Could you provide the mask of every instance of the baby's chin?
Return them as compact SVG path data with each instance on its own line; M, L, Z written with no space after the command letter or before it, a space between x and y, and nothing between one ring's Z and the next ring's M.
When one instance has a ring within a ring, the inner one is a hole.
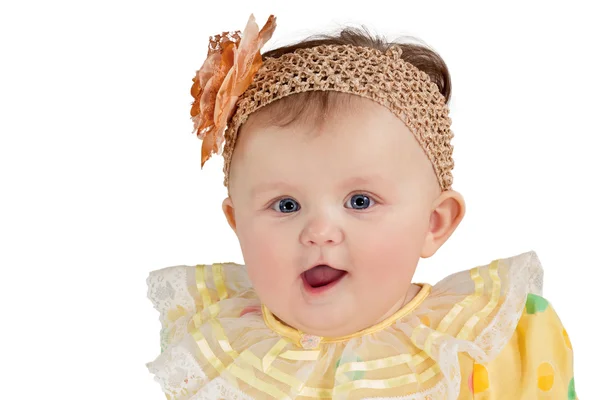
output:
M304 310L292 310L287 317L280 317L283 321L301 332L324 337L339 337L353 334L361 330L356 324L358 322L356 318L355 312L353 312L352 307L336 308L330 306L317 310L313 310L309 313Z
M273 305L276 310L271 309L276 316L290 326L304 333L325 337L339 337L353 334L372 325L372 321L367 320L368 315L360 310L361 305L358 299L352 297L351 293L341 293L337 296L324 300L320 303L311 302L307 302L305 298L301 296L294 298L285 309Z
M274 290L273 286L260 285L255 288L263 302L275 316L286 324L304 333L325 337L340 337L354 334L377 324L385 316L396 309L403 296L398 297L398 291L391 296L373 296L357 290L355 278L351 272L341 275L337 281L328 286L323 284L330 281L321 281L322 286L312 284L313 280L300 277L284 291L280 285Z

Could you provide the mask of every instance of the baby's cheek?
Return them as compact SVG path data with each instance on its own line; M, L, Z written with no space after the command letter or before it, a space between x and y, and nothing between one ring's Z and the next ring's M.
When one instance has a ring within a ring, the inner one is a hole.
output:
M246 264L249 276L255 288L260 292L264 288L273 290L285 282L289 280L285 272L291 269L286 267L290 266L289 256L291 253L286 247L279 236L275 235L272 230L252 229L239 236L245 263Z
M248 233L245 237L240 239L242 250L246 264L261 265L267 264L267 265L279 263L285 254L284 244L271 232L267 231L253 231Z
M371 253L380 255L380 257L385 257L393 259L415 252L415 248L417 244L416 236L410 232L406 232L393 229L387 229L381 228L380 230L376 230L370 235L365 238L368 244L366 247Z
M421 249L414 235L396 231L383 231L380 235L376 235L369 237L367 245L363 247L365 249L364 254L361 255L362 265L368 265L370 278L375 282L388 279L392 281L411 279L419 259Z

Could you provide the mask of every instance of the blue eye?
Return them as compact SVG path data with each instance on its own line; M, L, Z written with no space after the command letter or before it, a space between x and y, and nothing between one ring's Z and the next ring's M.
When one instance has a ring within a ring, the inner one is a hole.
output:
M299 211L300 207L299 203L294 200L290 198L284 198L274 203L273 208L277 211L284 213L290 213L295 211Z
M348 201L346 204L350 203L349 207L356 209L364 209L368 208L371 204L371 200L368 196L360 194L356 194L358 195L353 195Z

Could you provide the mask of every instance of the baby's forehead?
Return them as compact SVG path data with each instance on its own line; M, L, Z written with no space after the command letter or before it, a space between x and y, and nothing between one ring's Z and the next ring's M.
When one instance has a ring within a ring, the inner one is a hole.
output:
M378 143L385 132L371 133L363 135L359 132L323 130L318 136L306 135L302 128L293 133L291 127L281 129L269 129L256 132L256 138L251 139L247 146L236 149L232 166L232 175L247 183L247 190L259 191L277 182L279 188L290 186L307 188L320 186L323 190L337 188L344 189L352 186L373 187L381 187L399 185L429 178L436 181L431 165L423 154L418 154L419 148L413 154L402 149L399 142Z
M259 157L276 156L281 153L292 154L305 153L318 155L324 153L343 153L360 157L371 163L378 161L385 161L387 155L402 163L424 156L423 150L413 134L403 121L388 110L375 102L351 95L332 105L328 103L322 108L315 107L313 102L302 105L293 103L281 108L267 107L251 116L239 131L234 156L250 151ZM283 115L280 110L293 111Z

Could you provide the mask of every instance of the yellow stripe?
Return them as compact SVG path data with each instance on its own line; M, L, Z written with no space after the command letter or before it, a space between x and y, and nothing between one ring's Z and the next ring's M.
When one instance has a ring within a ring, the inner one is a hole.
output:
M456 320L455 319L458 315L464 308L463 304L462 303L458 303L453 306L453 307L446 315L439 324L437 329L438 329L445 332L449 327L452 321ZM466 298L462 300L464 301L468 298Z
M375 369L387 368L396 366L408 363L415 357L409 354L403 354L401 355L391 356L389 357L361 362L351 362L345 363L340 365L336 372L336 376L339 373L344 373L354 371L369 371Z
M271 378L275 380L285 384L289 386L297 391L301 388L304 383L297 378L271 366L271 368L267 371L262 371ZM253 367L260 371L262 370L262 363L260 359L254 354L248 350L245 351L240 354L240 359L244 361ZM255 379L259 380L258 378Z
M193 315L192 319L194 323L194 325L196 329L200 327L202 323L202 321L201 312L197 312Z
M245 382L249 385L266 393L277 399L283 400L292 399L284 393L274 386L267 383L261 380L256 378L250 371L242 369L235 364L230 364L228 370L235 376L239 379Z
M287 385L298 391L302 388L303 382L291 375L285 373L275 368L271 365L277 357L277 354L284 348L287 343L285 339L279 340L267 354L262 361L255 355L248 350L238 354L232 347L227 337L221 324L216 319L211 319L209 322L221 349L233 359L243 360L251 366L262 371L271 378ZM256 377L252 370L239 368L234 363L230 363L227 367L233 375L252 386L276 398L288 398L286 395L274 386L267 383ZM219 358L215 354L210 347L207 340L198 329L194 329L192 334L202 354L213 367L221 374L226 368Z
M219 359L214 353L210 347L206 339L198 329L194 329L191 333L195 340L200 350L204 357L219 373L223 372L225 368L223 364Z
M471 305L475 299L483 294L484 288L484 281L479 272L480 267L476 267L470 270L470 275L475 284L475 292L466 297L459 303L454 305L450 312L444 317L436 329L442 332L447 332L447 331L451 324L456 318L461 311Z
M229 342L224 335L222 327L215 321L211 320L211 324L217 336L221 348L234 359L243 360L251 366L259 370L263 370L263 364L259 358L248 350L243 352L239 355L231 347ZM227 368L238 378L256 388L277 398L288 398L275 387L257 378L251 370L247 369L241 369L231 362ZM207 360L219 373L223 372L225 368L223 364L214 353L210 347L207 341L199 331L195 330L192 334L202 354ZM283 383L299 391L303 384L300 380L271 366L268 370L262 371L273 379ZM282 394L285 397L277 397Z
M425 341L424 350L426 354L431 355L432 351L432 344L434 340L444 335L443 333L435 331L434 331L430 333Z
M481 296L483 294L484 290L484 280L482 276L480 274L480 267L475 267L470 271L471 275L471 279L474 281L475 285L475 293L469 296L469 297L473 298L477 296Z
M266 372L274 361L282 351L288 343L285 339L281 338L267 353L263 358L261 367L264 372Z
M210 316L210 318L216 318L220 310L220 305L218 302L212 304L205 309L195 313L192 318L193 321L196 328L198 328L202 325L204 321L202 316L202 312L208 312Z
M333 395L333 393L332 389L320 388L304 387L301 391L299 395L299 396L304 397L308 397L322 399L331 399Z
M336 386L333 390L334 395L339 395L357 389L388 389L406 385L410 383L424 383L433 378L440 372L440 368L436 363L434 365L418 375L414 373L386 379L362 379L344 383Z
M356 380L336 386L333 391L333 396L337 395L344 394L352 390L363 388L374 389L385 389L396 388L411 383L424 382L437 375L440 371L439 366L436 364L420 374L416 374L414 373L392 378L377 380L369 380L365 379L361 380Z
M488 303L485 307L470 318L465 324L456 338L464 340L468 338L472 333L474 328L481 319L490 315L497 306L499 302L501 291L501 281L498 272L498 259L497 261L492 262L489 269L489 273L493 283L492 294Z
M241 359L253 367L263 372L275 380L284 383L298 391L302 387L303 383L298 379L275 368L271 365L276 358L278 353L287 345L287 341L284 339L279 340L273 347L264 357L262 361L255 355L248 350L238 354L231 346L226 336L223 328L217 320L209 320L222 350L234 359ZM248 381L256 382L256 385L251 385L257 387L272 387L265 392L275 396L272 392L273 390L278 391L275 387L259 379L253 374L245 374L237 377L248 383ZM227 369L234 368L231 363Z
M238 353L232 348L230 343L228 339L225 334L224 330L221 324L215 319L211 319L209 322L213 329L213 331L222 350L227 354L234 359L238 358Z
M196 282L197 288L201 296L203 303L203 309L209 306L212 302L207 286L206 287L205 265L196 265Z
M206 309L208 310L211 317L212 318L216 318L218 314L220 311L220 303L217 302L212 304Z
M224 282L223 271L223 264L214 264L212 268L213 276L213 280L215 284L220 301L228 298L227 289Z
M340 395L356 389L364 388L375 389L385 389L394 388L417 382L417 377L414 373L397 377L379 380L370 380L364 379L351 381L334 387L333 392L333 396Z
M434 364L434 365L422 373L418 375L418 379L420 383L424 383L436 376L437 374L441 372L441 371L438 364Z
M415 367L422 363L429 358L425 352L423 351L420 352L412 358L410 365L413 367Z
M279 355L279 357L290 360L303 361L314 361L318 360L320 352L319 350L310 350L304 351L288 350Z

